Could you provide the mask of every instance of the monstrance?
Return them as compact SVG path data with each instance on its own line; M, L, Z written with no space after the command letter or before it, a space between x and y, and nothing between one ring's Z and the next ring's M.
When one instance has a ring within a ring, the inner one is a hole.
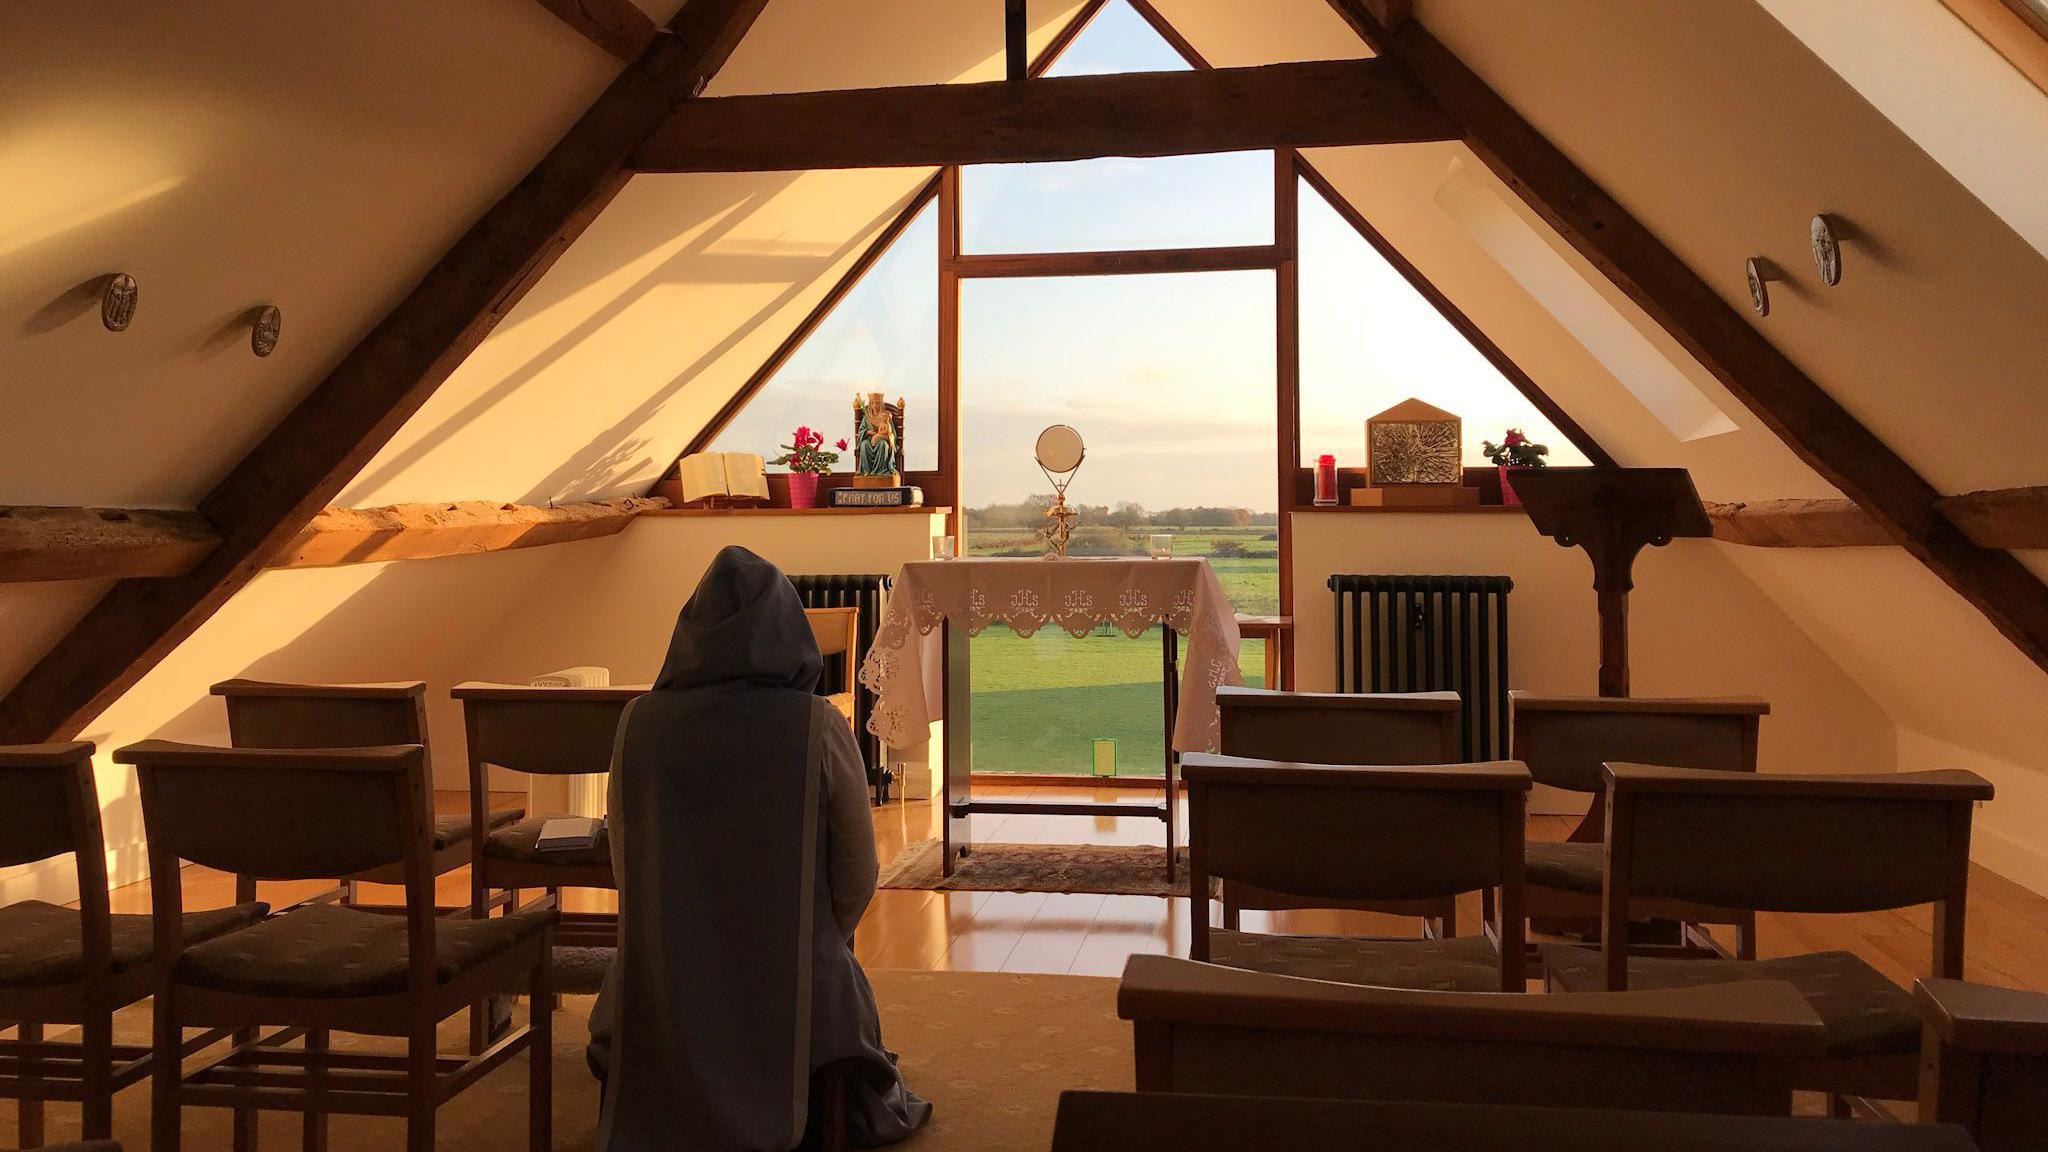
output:
M1035 454L1038 463L1054 490L1055 504L1044 513L1051 522L1046 529L1046 535L1053 548L1048 557L1065 558L1073 519L1079 514L1065 502L1066 489L1085 458L1085 445L1079 432L1068 425L1054 425L1043 430L1036 441Z

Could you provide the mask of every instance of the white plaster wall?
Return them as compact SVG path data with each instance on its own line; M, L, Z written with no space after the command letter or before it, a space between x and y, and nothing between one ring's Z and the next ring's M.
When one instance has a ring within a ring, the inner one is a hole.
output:
M1899 753L1895 725L1879 704L1727 560L1724 547L1709 541L1678 541L1666 548L1646 550L1636 564L1630 616L1632 691L1639 696L1760 695L1773 706L1761 729L1760 768L1779 772L1893 771ZM1559 548L1520 515L1295 513L1294 518L1294 600L1297 688L1310 691L1334 689L1334 597L1325 584L1332 573L1507 575L1516 583L1510 599L1510 687L1550 693L1591 695L1597 690L1598 630L1590 564L1581 550Z

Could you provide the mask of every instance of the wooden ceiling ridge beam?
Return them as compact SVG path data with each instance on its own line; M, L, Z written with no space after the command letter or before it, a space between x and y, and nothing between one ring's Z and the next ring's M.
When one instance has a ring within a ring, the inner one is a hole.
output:
M539 0L540 4L583 37L625 63L635 63L645 53L661 29L630 0Z
M769 0L688 0L635 64L626 67L541 161L474 224L418 283L202 501L199 510L221 533L222 543L184 576L118 582L0 701L0 743L33 743L73 736L219 609L303 529L400 429L614 196L631 175L626 159L674 109L699 94L749 30Z
M1273 64L1260 67L1065 77L1022 84L1003 81L724 97L690 102L679 109L633 158L638 170L652 172L777 171L1063 161L1113 156L1152 157L1291 147L1340 146L1456 139L1460 133L1402 69L1368 59Z
M2048 671L2048 585L2010 553L1977 545L1940 511L1938 491L1769 341L1681 259L1423 26L1413 20L1392 32L1359 0L1327 0L1381 58L1408 70L1419 87L1459 125L1465 142L1479 158L1555 230L1682 345L1811 468L1866 510L1887 533L1983 614L2037 665Z

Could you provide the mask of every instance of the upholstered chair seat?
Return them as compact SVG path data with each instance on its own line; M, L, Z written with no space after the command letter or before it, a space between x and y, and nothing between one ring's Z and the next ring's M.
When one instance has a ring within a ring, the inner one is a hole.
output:
M1603 886L1605 846L1598 842L1532 842L1525 846L1525 884L1578 893L1600 894Z
M81 979L85 970L80 911L40 901L27 901L0 909L0 988L26 988L70 983ZM149 961L155 951L151 917L147 915L117 915L109 917L112 972L119 975ZM250 925L264 916L268 907L261 903L247 903L228 908L187 914L183 919L187 940L208 940Z
M1436 940L1382 939L1302 935L1277 935L1211 929L1209 962L1234 968L1358 985L1419 990L1487 992L1501 991L1499 951L1486 936L1477 934Z
M472 836L473 821L469 812L439 814L434 817L432 833L433 848L437 853L468 840ZM524 811L518 808L492 809L486 816L486 828L493 830L502 829L519 821Z
M406 918L334 904L305 904L242 931L187 948L173 972L174 984L248 995L306 998L339 998L396 994L406 990L408 969ZM552 910L542 907L488 919L440 918L434 921L437 974L442 984L543 931L552 921Z
M609 868L611 861L608 826L600 823L594 844L587 848L541 851L538 846L539 837L548 817L533 817L516 822L492 832L486 840L485 855L492 859L531 864Z
M1917 1054L1921 1038L1921 1018L1912 996L1851 952L1826 952L1755 961L1629 957L1629 989L1640 990L1693 988L1758 980L1779 980L1798 988L1829 1031L1828 1055L1839 1058ZM1605 991L1606 985L1599 951L1563 945L1544 945L1541 950L1552 988L1567 993Z

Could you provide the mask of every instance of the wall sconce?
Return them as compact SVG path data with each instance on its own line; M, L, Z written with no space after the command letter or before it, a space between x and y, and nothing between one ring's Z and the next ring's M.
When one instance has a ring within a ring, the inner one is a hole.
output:
M281 333L281 311L277 306L266 304L256 309L252 323L251 344L254 354L259 358L268 357L274 350Z
M1745 264L1745 272L1753 309L1759 317L1768 317L1771 308L1768 283L1782 278L1767 259L1760 257L1749 257Z
M127 273L115 273L107 276L101 286L101 315L104 327L111 332L123 332L128 327L136 310L138 298L138 286L134 278Z
M1821 281L1827 286L1832 287L1839 285L1842 272L1840 242L1846 231L1838 220L1826 213L1814 216L1809 227L1812 252Z

